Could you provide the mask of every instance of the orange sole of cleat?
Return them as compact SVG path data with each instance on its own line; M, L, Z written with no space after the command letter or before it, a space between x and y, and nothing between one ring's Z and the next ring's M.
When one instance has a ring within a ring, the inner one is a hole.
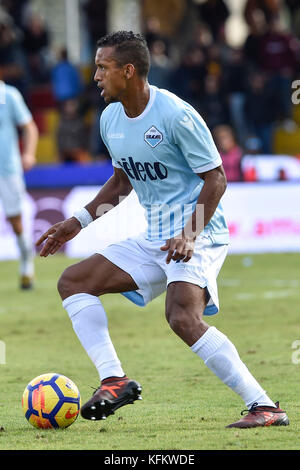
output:
M133 404L135 400L140 400L142 399L141 395L142 387L135 382L130 382L121 396L113 400L103 399L81 408L81 415L84 419L93 420L104 420L110 415L114 414L117 409L128 404Z

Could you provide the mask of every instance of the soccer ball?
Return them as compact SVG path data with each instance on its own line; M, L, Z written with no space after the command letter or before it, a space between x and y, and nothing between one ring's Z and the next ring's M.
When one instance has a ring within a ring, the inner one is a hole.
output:
M48 428L65 428L71 425L76 419L80 410L81 402L80 394L76 385L68 378L62 375L55 373L47 373L34 378L25 388L22 399L22 407L26 418L30 424L37 428L47 429Z

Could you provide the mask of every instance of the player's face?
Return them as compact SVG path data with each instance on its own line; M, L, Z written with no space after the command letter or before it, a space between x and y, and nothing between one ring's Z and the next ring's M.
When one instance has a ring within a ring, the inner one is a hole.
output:
M121 101L122 96L126 89L126 82L124 72L124 67L119 65L114 58L114 47L102 47L97 50L95 58L95 63L97 68L93 79L97 82L97 86L102 90L101 95L106 103L109 103Z

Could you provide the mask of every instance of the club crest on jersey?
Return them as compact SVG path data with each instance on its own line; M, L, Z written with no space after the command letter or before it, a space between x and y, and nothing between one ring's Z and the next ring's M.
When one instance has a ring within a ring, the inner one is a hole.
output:
M147 130L144 135L144 139L147 143L149 145L153 148L157 146L163 140L163 136L161 132L154 126L153 126Z

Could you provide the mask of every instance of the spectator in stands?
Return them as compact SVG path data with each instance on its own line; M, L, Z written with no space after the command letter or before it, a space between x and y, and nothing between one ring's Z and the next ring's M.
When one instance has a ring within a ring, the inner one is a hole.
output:
M193 104L195 108L199 108L199 101L203 91L204 81L206 74L205 55L202 49L197 46L193 45L188 47L183 55L181 63L179 65L172 75L172 82L170 85L171 90L185 100Z
M258 155L262 153L262 145L260 140L257 136L253 135L249 135L246 139L244 145L244 154L251 155Z
M27 18L23 32L23 37L22 46L27 58L31 79L34 84L49 83L49 72L48 57L50 42L50 37L48 29L42 16L37 13L33 13Z
M260 43L260 53L259 55L261 68L267 72L274 74L292 74L295 68L297 59L297 55L299 52L299 42L295 37L295 36L282 30L278 17L274 17L270 20L268 29L262 37Z
M199 105L199 109L200 113L206 122L210 130L217 126L221 124L225 124L230 122L228 108L227 103L221 88L221 83L219 77L215 75L210 74L205 77L204 86L204 93L200 101Z
M87 25L86 29L89 36L89 46L92 52L92 55L94 55L94 50L97 40L101 37L106 34L107 30L108 16L108 4L107 0L85 0L82 4L82 8L85 15Z
M221 125L213 128L213 136L217 147L220 153L223 163L223 165L228 182L235 182L242 181L243 179L241 164L243 155L243 151L241 147L237 144L233 131L231 127L226 125Z
M272 153L273 147L273 136L274 124L279 117L279 112L280 106L278 94L270 85L269 81L264 73L260 71L253 71L249 76L247 92L245 103L245 114L247 122L248 133L255 135L261 140L263 153L268 154Z
M24 18L26 14L27 7L31 6L30 5L30 1L32 0L1 0L1 4L5 9L10 16L14 19L15 24L18 28L23 29L24 22Z
M13 22L10 16L3 11L0 17L0 55L1 71L3 79L7 84L14 86L19 89L22 94L26 93L28 82L26 63L25 57L20 42L20 35Z
M244 11L244 15L245 19L249 26L250 26L253 19L254 12L258 10L262 11L267 23L275 16L277 16L280 14L282 6L282 0L247 0L245 6Z
M166 45L164 41L159 39L152 42L150 49L151 61L151 65L148 78L150 83L160 88L169 89L171 76L173 70L173 66L172 62L168 56L166 52Z
M62 48L59 52L58 57L58 62L53 68L51 72L51 77L53 92L54 96L58 103L71 99L79 97L83 89L82 81L80 73L78 69L72 64L68 58L68 54L66 49Z
M91 159L88 151L89 137L88 130L83 117L80 113L78 100L74 99L70 99L65 101L62 103L60 117L57 130L57 145L60 161L65 163L76 162L82 163L87 162Z
M267 25L265 17L263 11L259 9L254 9L249 16L248 20L249 26L249 32L243 46L243 50L244 56L250 66L259 67L260 47L261 39L263 35L266 31Z
M270 20L268 29L261 39L259 48L260 52L259 56L261 69L270 77L270 84L279 96L280 102L281 119L291 119L291 115L292 105L290 97L291 93L291 84L297 65L297 59L300 49L300 42L292 35L282 31L278 17L274 17Z
M233 126L239 143L242 145L247 135L247 126L244 108L246 96L247 80L247 74L248 72L242 50L238 49L232 49L227 63L225 69L225 91L228 98L228 102L230 117Z
M193 40L194 45L198 47L203 50L205 50L212 44L213 40L213 38L210 30L207 24L203 23L202 21L198 21L194 27Z
M285 4L289 11L290 15L290 21L292 30L296 36L300 39L300 5L299 0L285 0Z
M216 43L212 43L207 47L205 51L206 55L206 64L207 74L216 76L220 79L222 79L223 75L223 59L221 56L221 48L220 44Z
M202 2L198 5L199 19L204 22L208 25L213 36L214 40L218 40L220 32L224 27L226 21L230 13L226 3L224 0L207 0L204 2Z
M157 41L163 41L163 42L165 46L165 51L164 51L168 56L168 46L169 46L167 38L163 33L161 30L161 26L159 18L158 18L154 16L151 16L146 18L145 23L145 27L144 36L146 40L149 50L151 50L153 43Z

